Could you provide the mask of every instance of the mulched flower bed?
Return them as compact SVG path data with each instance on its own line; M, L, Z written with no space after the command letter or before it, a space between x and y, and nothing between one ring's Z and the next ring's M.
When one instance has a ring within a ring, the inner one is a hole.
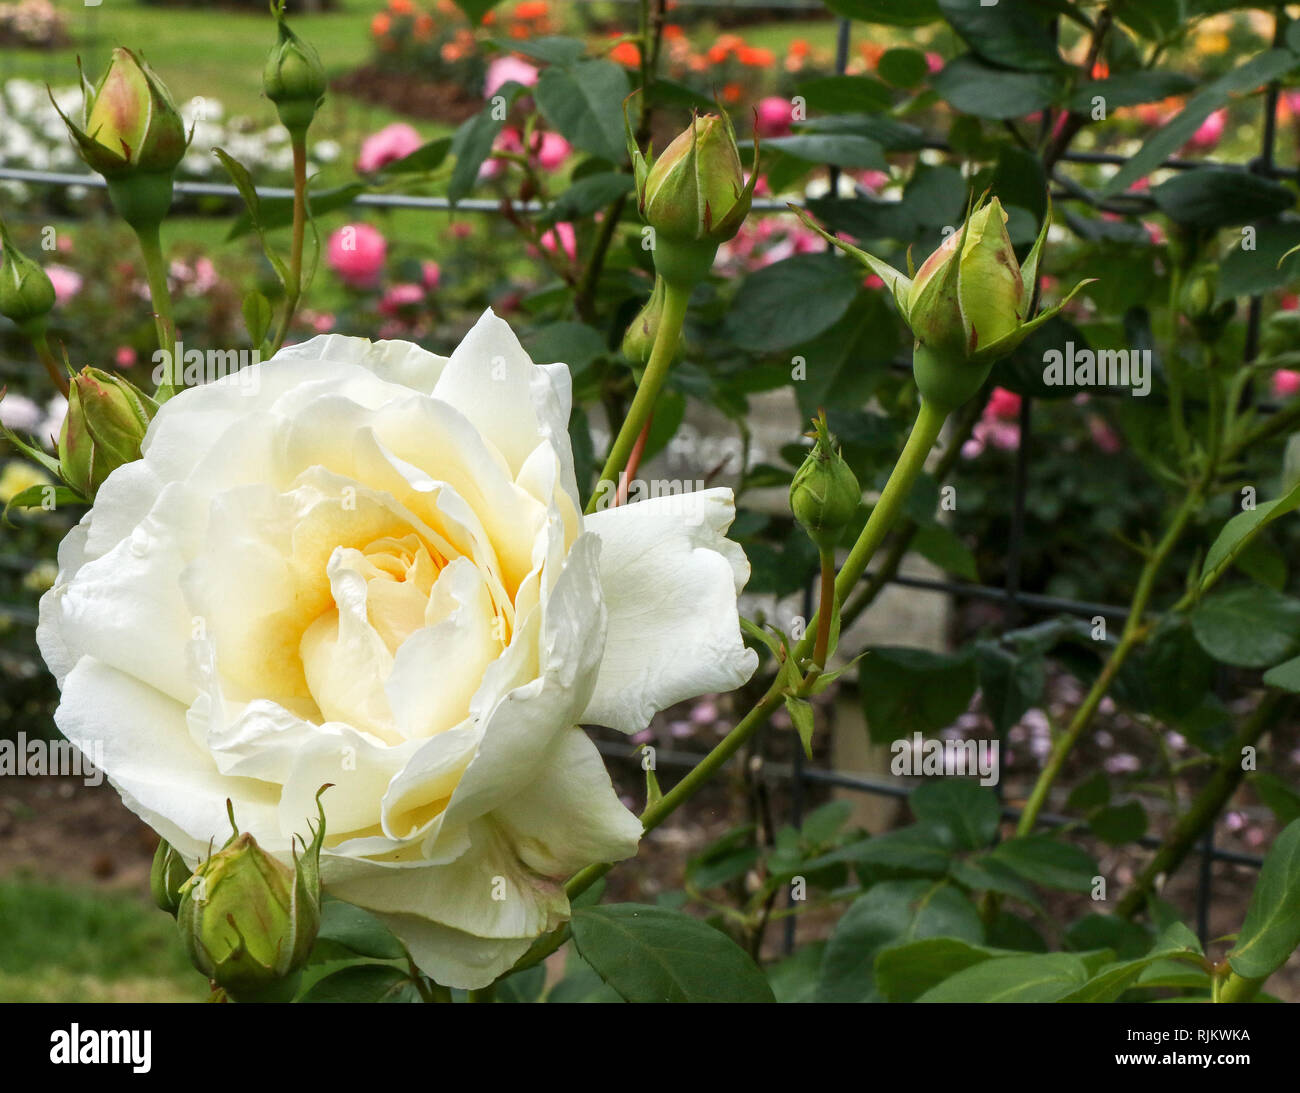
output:
M387 70L372 64L368 64L335 79L331 85L335 91L413 117L457 124L465 120L482 108L484 100L460 85L451 82L439 83L421 80L408 72Z

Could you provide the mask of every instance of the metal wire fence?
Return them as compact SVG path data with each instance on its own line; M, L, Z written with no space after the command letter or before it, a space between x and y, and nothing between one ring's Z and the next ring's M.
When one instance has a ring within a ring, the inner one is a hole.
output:
M1019 410L1020 441L1011 489L1012 507L1005 578L1002 586L892 574L889 583L946 594L961 599L977 599L1003 604L1011 622L1026 614L1064 613L1086 617L1126 618L1128 608L1024 592L1021 588L1021 566L1030 457L1034 442L1034 400L1025 394ZM765 762L764 775L789 782L792 824L801 824L807 787L826 786L864 794L905 799L912 789L899 783L805 765L798 747L790 764ZM363 193L354 198L357 206L498 215L504 210L500 199L465 198L453 203L445 197L395 193ZM1208 941L1208 909L1213 897L1213 864L1217 862L1259 868L1261 857L1215 846L1213 824L1200 843L1197 889L1197 925L1202 942ZM1274 80L1264 91L1259 153L1247 166L1252 173L1271 179L1300 180L1300 170L1278 166L1275 160L1278 83ZM105 182L98 175L50 172L0 165L0 178L39 186L103 188ZM1244 360L1251 361L1258 353L1262 313L1260 295L1249 297ZM201 182L177 182L175 191L182 196L240 198L235 186ZM1124 165L1127 157L1111 153L1066 151L1059 162L1087 165ZM836 73L846 72L852 33L851 20L838 20L836 43ZM690 768L699 762L701 755L659 749L655 761L669 767ZM1099 203L1080 187L1056 181L1052 194L1056 200ZM35 612L25 605L0 603L0 615L22 624L35 623ZM598 747L610 758L641 762L636 750L626 745L601 742ZM1172 157L1160 165L1178 172L1207 166L1210 160ZM754 199L753 210L761 214L789 212L784 200ZM1042 812L1037 822L1045 828L1074 823L1069 817ZM0 555L0 568L21 569L31 565L26 558ZM545 211L537 201L510 205L513 212L530 213ZM726 7L806 7L796 0L786 4L719 4ZM261 197L292 197L291 189L267 188L258 190ZM795 918L786 919L786 949L793 947ZM1162 841L1153 834L1137 840L1144 848L1158 848ZM943 140L926 140L922 147L942 151L949 147ZM1018 808L1004 805L1003 816L1013 820L1021 814ZM805 617L811 617L812 588L807 589ZM840 172L831 166L832 195Z

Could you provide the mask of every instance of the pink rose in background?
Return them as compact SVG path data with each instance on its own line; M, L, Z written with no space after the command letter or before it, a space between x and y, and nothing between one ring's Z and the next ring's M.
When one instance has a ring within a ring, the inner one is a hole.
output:
M539 70L530 63L511 55L495 59L488 66L484 83L484 98L489 99L505 84L512 81L526 87L535 85L539 77Z
M83 284L83 277L72 269L56 264L52 264L45 267L45 271L54 288L57 303L62 304L74 297L80 292Z
M440 267L435 261L427 260L422 263L422 282L425 289L429 291L434 291L439 287L441 275Z
M127 345L123 345L118 347L115 354L115 364L120 368L129 368L133 366L137 363L137 355L136 350L132 347Z
M1197 130L1187 144L1191 148L1200 151L1204 151L1214 148L1222 138L1226 126L1227 112L1226 108L1220 108L1209 115Z
M996 387L992 393L985 410L985 416L996 420L1015 420L1019 416L1022 400L1020 395L1001 387Z
M354 287L373 287L386 261L387 245L385 238L376 228L364 223L345 225L330 235L327 248L327 262L341 280Z
M393 123L366 138L362 144L357 162L357 169L364 173L377 172L389 163L403 158L418 149L424 143L418 132L410 125L403 123Z
M425 291L422 285L411 283L400 283L392 286L386 291L379 305L379 310L384 314L395 317L405 310L416 307L425 301Z
M1087 423L1092 440L1099 450L1106 454L1114 454L1122 450L1123 445L1119 436L1104 419L1095 415L1089 415Z
M576 259L576 233L572 224L568 222L560 222L555 225L554 229L547 232L540 239L541 246L549 251L554 252L561 248L570 260Z
M755 127L760 137L777 137L785 135L791 131L792 115L792 108L789 100L779 96L768 96L757 102Z
M502 152L516 154L523 152L523 147L520 135L514 128L506 127L499 133L494 142L493 151L497 153ZM481 180L492 179L501 173L504 168L504 162L494 156L489 156L481 166L477 177Z
M936 52L930 51L925 54L926 63L931 74L936 73L943 69L946 63L943 57Z
M533 151L539 165L546 171L556 170L568 159L573 149L568 141L558 133L545 132L537 135L533 143Z
M1300 371L1285 369L1277 369L1272 376L1270 386L1275 397L1282 398L1289 398L1300 392Z

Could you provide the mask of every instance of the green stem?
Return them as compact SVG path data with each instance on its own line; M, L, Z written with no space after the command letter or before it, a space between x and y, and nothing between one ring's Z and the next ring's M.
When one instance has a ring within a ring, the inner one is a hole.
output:
M1239 1003L1251 1001L1264 985L1264 979L1251 979L1240 976L1230 970L1225 980L1215 982L1213 1001L1217 1003Z
M292 133L294 193L292 232L288 282L285 287L286 295L284 310L270 350L272 356L280 350L286 337L302 294L302 270L307 207L306 180L307 159L305 131Z
M1076 711L1064 734L1056 740L1048 759L1031 792L1017 826L1017 835L1031 833L1053 785L1070 753L1090 723L1097 709L1131 652L1146 639L1148 628L1143 619L1159 573L1199 506L1210 479L1207 472L1187 494L1162 538L1145 563L1130 604L1129 613L1121 636L1083 702Z
M819 552L820 556L821 578L818 615L819 621L813 655L814 670L820 673L825 666L828 654L829 641L834 613L835 593L835 561L833 549L822 548Z
M182 388L180 372L181 362L177 360L176 334L167 279L167 266L161 249L160 224L137 226L136 232L144 263L151 299L159 348L163 351L166 364L164 374L155 396L158 402L166 401Z
M1161 877L1170 875L1179 867L1203 832L1213 821L1243 780L1242 753L1244 748L1254 745L1273 722L1284 697L1279 692L1269 692L1235 736L1217 757L1215 770L1137 879L1125 893L1116 907L1115 915L1127 919L1134 917L1142 908Z
M589 516L600 507L602 496L608 490L616 490L620 473L624 470L642 428L652 413L676 351L686 313L689 291L671 283L665 283L664 305L651 355L631 406L607 457L600 479L585 511Z
M57 388L66 398L70 392L69 383L59 366L57 360L49 346L45 330L41 328L31 332L31 338L39 359L46 370L50 378Z

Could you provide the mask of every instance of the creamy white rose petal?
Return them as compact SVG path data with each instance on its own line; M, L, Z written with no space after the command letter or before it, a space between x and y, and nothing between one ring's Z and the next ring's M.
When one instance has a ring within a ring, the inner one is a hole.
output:
M488 311L448 359L409 344L329 336L314 339L225 380L184 392L164 405L147 432L141 461L117 469L60 550L58 582L42 599L37 640L63 691L56 722L68 738L88 752L100 745L106 774L132 808L192 862L226 831L225 802L266 849L283 855L314 814L314 794L324 783L328 837L322 865L326 889L383 917L437 982L466 989L486 985L569 913L562 880L583 866L633 855L642 826L618 800L597 750L578 725L595 722L631 732L676 700L737 687L757 665L740 640L735 599L749 572L742 551L724 536L735 512L728 489L642 502L583 518L569 443L570 382L564 365L534 365L506 323Z

